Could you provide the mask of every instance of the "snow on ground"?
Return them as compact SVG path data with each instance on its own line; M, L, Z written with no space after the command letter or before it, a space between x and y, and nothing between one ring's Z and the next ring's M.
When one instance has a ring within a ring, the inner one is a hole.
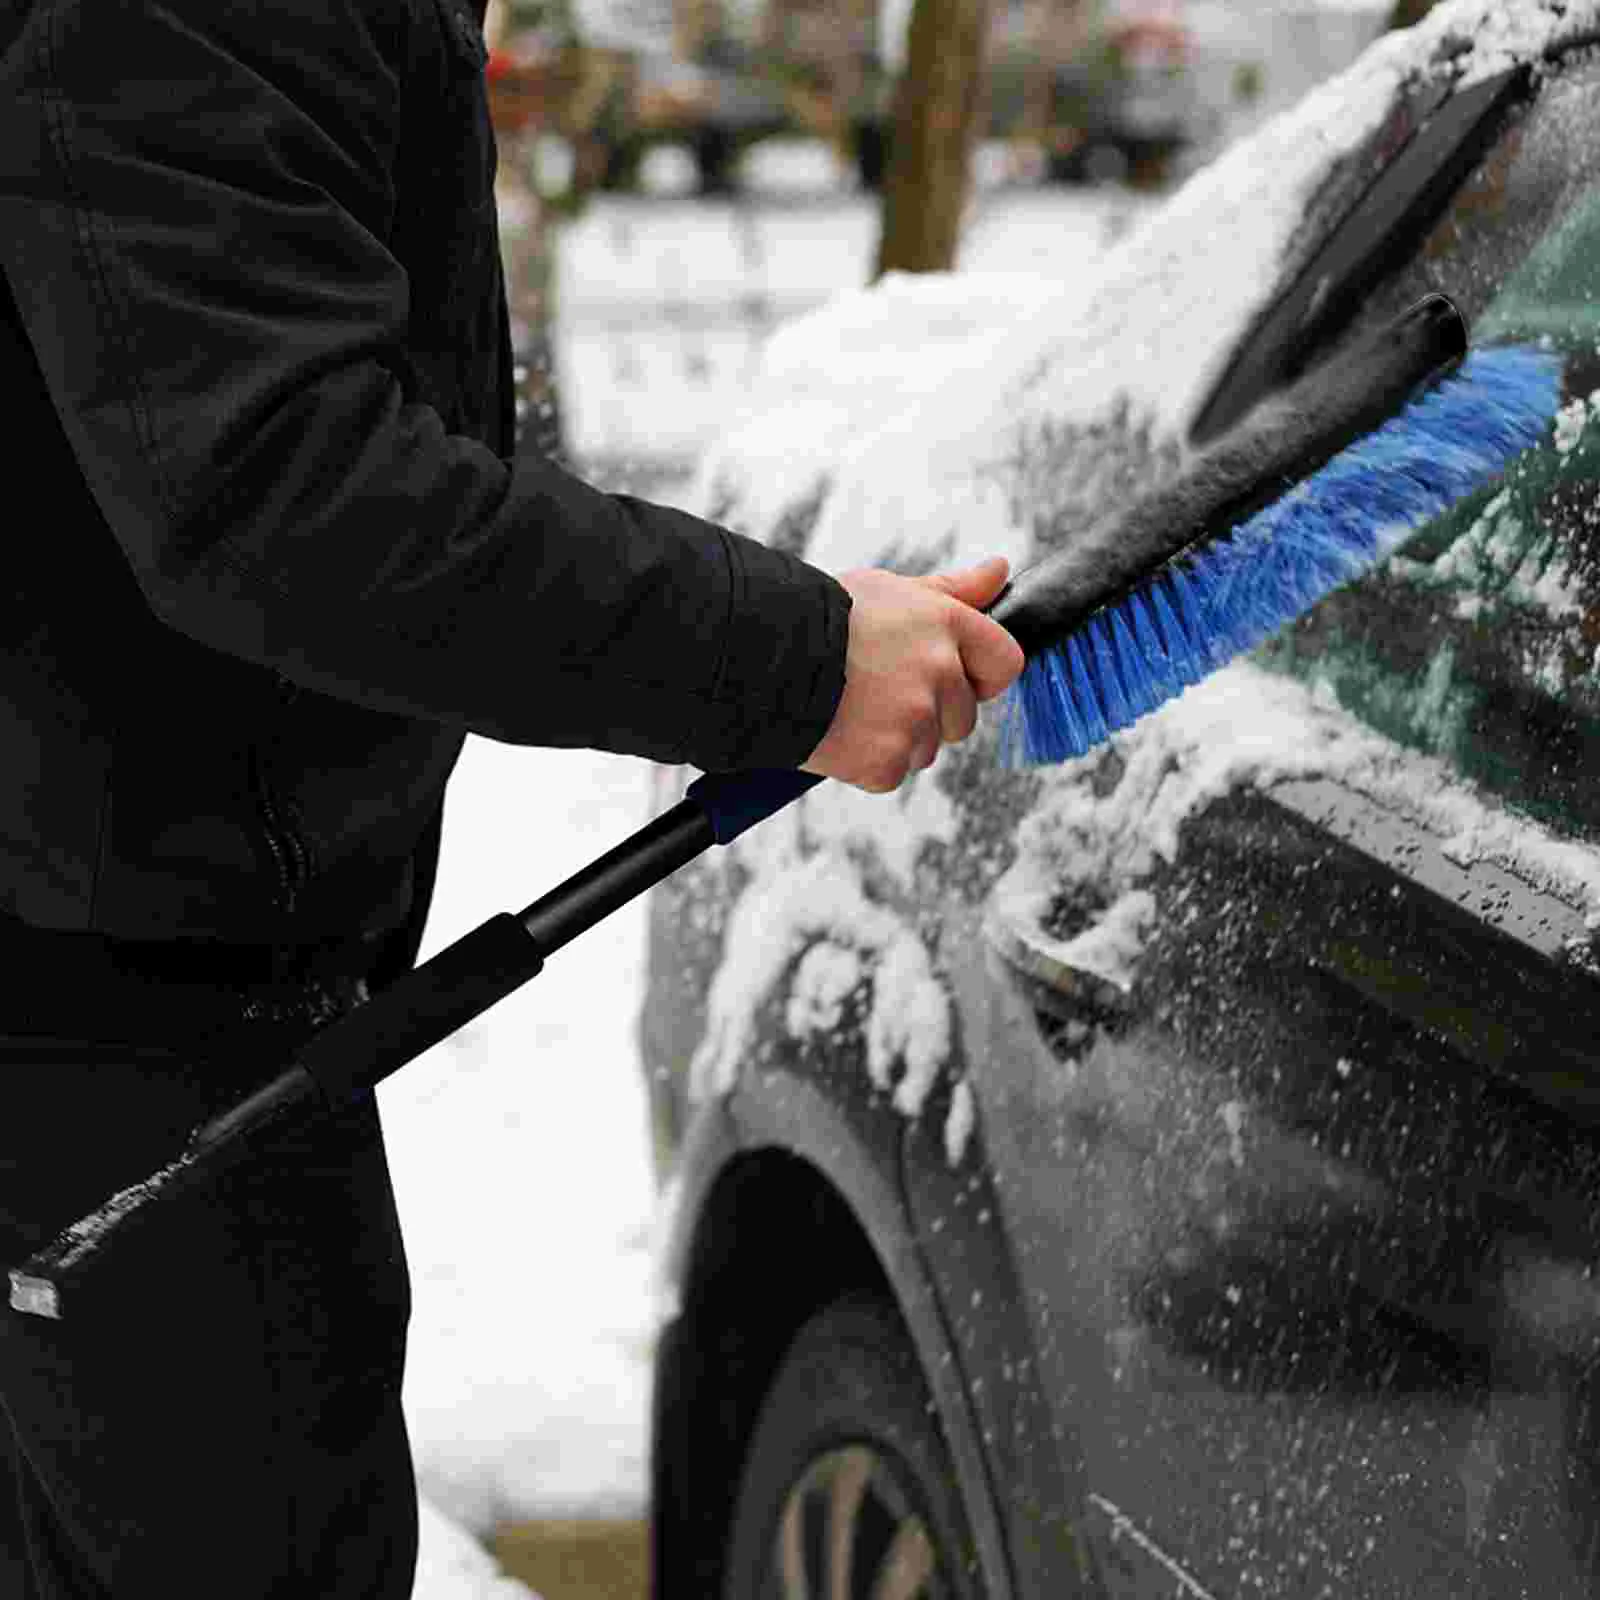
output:
M653 1210L646 1099L632 1033L638 1003L642 912L636 905L554 955L541 976L389 1081L382 1100L413 1278L414 1312L406 1398L421 1490L439 1508L478 1533L488 1533L498 1521L544 1514L635 1513L642 1510L651 1292L649 1231ZM519 909L640 825L645 815L645 763L597 753L518 749L475 738L466 749L449 798L440 882L424 956L498 911Z
M418 1562L413 1594L416 1600L527 1600L532 1593L523 1583L502 1573L491 1555L472 1536L425 1501L421 1505Z
M708 203L669 195L645 201L599 195L563 233L554 298L560 325L557 364L569 444L582 459L692 457L748 400L768 338L777 327L847 291L861 289L870 279L877 224L872 205L858 194L822 189L783 193ZM964 273L1029 273L1068 285L1153 202L1118 189L1085 192L995 187L974 194L959 262ZM766 152L768 166L780 165L783 150ZM803 145L789 153L803 164L808 155Z

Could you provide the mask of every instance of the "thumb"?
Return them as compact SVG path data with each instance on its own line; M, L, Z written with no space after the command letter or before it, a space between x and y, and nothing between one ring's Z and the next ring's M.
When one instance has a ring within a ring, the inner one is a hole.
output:
M1009 575L1009 563L1005 557L994 556L971 567L954 572L926 575L920 581L967 605L980 609L993 601L1004 587Z

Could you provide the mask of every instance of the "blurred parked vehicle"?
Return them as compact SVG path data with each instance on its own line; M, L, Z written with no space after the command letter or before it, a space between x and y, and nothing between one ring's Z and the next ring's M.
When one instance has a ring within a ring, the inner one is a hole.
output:
M667 54L592 47L573 42L555 43L530 34L492 55L490 63L491 108L498 128L511 132L536 131L562 136L574 150L573 184L579 190L633 188L645 153L657 143L683 145L693 156L700 193L719 194L734 188L738 156L755 140L797 130L799 122L782 93L752 71L685 60Z
M702 192L723 193L737 186L738 158L753 142L797 132L824 140L869 189L881 183L888 156L894 82L901 67L877 7L860 0L767 0L747 12L679 0L658 30L582 41L573 29L529 28L509 35L490 63L497 122L519 129L533 121L573 143L577 187L630 188L651 145L674 142L691 151ZM1210 154L1243 126L1287 105L1317 81L1346 65L1383 26L1384 11L1374 5L1329 5L1326 0L1224 0L1217 4L1101 5L1081 0L994 7L985 134L1041 154L1048 175L1069 183L1127 179L1151 188Z
M656 891L641 1036L673 1198L672 1313L658 1345L653 1475L657 1592L670 1597L1357 1597L1574 1600L1600 1592L1600 102L1600 5L1594 0L1446 0L1411 36L1389 36L1351 73L1194 180L1074 300L1065 294L977 346L948 395L910 372L894 404L838 424L836 453L801 471L802 430L784 404L731 429L703 476L711 512L835 568L887 559L915 571L1007 547L1020 559L1069 539L1105 505L1157 479L1328 350L1435 289L1455 297L1482 339L1540 340L1566 355L1568 403L1546 447L1267 647L1082 760L1044 773L1001 770L990 729L886 799L826 786ZM890 383L861 307L852 326L855 382ZM894 283L861 306L905 303Z
M1064 181L1106 181L1132 178L1148 183L1161 180L1172 157L1203 134L1201 107L1188 66L1193 41L1182 27L1164 20L1115 25L1055 71L1052 114L1042 134L1051 176Z

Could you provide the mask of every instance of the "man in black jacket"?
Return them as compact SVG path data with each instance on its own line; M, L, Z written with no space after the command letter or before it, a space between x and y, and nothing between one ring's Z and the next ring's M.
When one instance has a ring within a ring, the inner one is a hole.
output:
M838 578L684 514L594 489L543 460L513 459L509 352L495 228L480 13L472 0L0 0L0 361L12 467L0 711L0 1256L15 1263L112 1190L141 1176L314 1028L411 963L427 906L444 785L466 731L520 743L598 747L711 769L797 765L881 792L929 762L1021 668L1015 641L977 611L1004 582L1002 562L922 581L866 570ZM0 1595L407 1595L414 1557L414 1487L398 1400L408 1289L375 1110L369 1095L162 1219L161 1234L118 1253L63 1323L0 1316Z

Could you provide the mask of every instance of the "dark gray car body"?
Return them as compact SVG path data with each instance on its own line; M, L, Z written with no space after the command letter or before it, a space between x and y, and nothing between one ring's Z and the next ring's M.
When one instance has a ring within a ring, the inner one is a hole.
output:
M912 930L949 1001L949 1047L930 1083L891 1078L874 1052L886 953L820 988L809 939L776 966L736 1050L738 1070L703 1079L714 976L750 927L749 876L736 857L685 873L656 894L643 1039L675 1182L671 1273L678 1301L659 1356L654 1480L659 1593L713 1594L744 1442L787 1339L812 1310L855 1288L891 1296L919 1356L957 1471L990 1596L1581 1596L1600 1586L1600 982L1590 890L1600 891L1600 608L1600 422L1586 407L1600 377L1600 61L1581 40L1458 89L1435 78L1400 83L1380 134L1336 166L1303 217L1272 297L1195 415L1192 437L1208 436L1349 332L1438 289L1456 298L1483 335L1548 338L1566 353L1569 407L1551 443L1497 502L1486 495L1426 532L1401 560L1330 600L1261 655L1265 681L1364 754L1345 763L1308 756L1209 782L1201 749L1134 733L1062 780L1080 833L1049 822L1048 777L1000 772L981 738L930 772L950 821L908 873L862 870L866 896ZM1073 963L1074 940L1132 903L1142 934L1122 976ZM1183 782L1195 786L1160 848L1118 844L1126 815L1156 815ZM1170 470L1171 458L1133 438L1129 471ZM1075 839L1105 869L1048 868Z

